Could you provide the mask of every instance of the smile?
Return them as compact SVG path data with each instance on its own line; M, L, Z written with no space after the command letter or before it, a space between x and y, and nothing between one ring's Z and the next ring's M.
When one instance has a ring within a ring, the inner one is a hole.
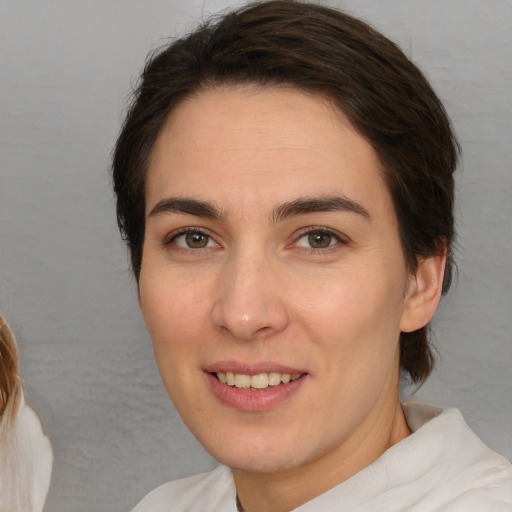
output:
M257 361L249 362L238 360L226 360L212 363L201 369L210 389L217 399L225 405L243 412L260 412L269 411L279 406L283 406L293 400L293 396L297 395L301 389L305 389L311 376L307 370L299 366L289 366L273 361Z
M281 385L282 384L287 384L300 378L301 374L293 374L275 372L263 373L252 375L231 372L214 372L219 381L229 386L241 389L260 390Z

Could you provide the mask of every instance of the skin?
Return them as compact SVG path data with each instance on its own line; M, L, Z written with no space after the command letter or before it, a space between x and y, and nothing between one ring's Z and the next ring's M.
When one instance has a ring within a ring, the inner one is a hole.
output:
M139 286L140 309L151 338L164 385L179 414L197 439L216 459L232 468L238 495L246 511L287 511L299 506L358 472L410 433L399 402L399 333L417 329L430 321L439 300L444 256L421 260L415 275L408 274L398 234L397 220L376 153L349 121L323 98L288 88L263 88L246 86L205 90L178 105L160 133L152 153L147 182L146 229ZM225 404L213 391L206 372L218 363L253 367L259 364L281 365L300 370L302 376L295 392L266 410L247 411ZM338 201L328 212L323 201L334 196ZM176 205L175 198L188 198L189 203Z

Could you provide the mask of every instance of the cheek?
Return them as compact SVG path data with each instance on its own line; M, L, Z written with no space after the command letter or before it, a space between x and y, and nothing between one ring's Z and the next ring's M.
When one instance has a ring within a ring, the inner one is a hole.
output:
M194 286L192 281L175 278L167 278L161 274L153 276L141 274L140 287L140 306L146 327L151 337L156 360L162 379L168 391L175 386L177 380L182 380L185 376L179 374L193 362L198 356L200 346L208 339L204 332L208 319L205 297L206 294L201 292L202 287Z
M326 287L307 304L303 303L300 314L303 330L308 330L308 339L312 340L315 347L312 353L312 360L319 364L315 368L315 374L323 379L322 393L327 402L337 404L336 409L345 413L352 410L353 404L357 404L361 414L374 403L379 394L398 378L399 316L400 308L392 304L396 296L390 297L391 290L385 285L375 289L374 280L361 278L356 280L347 280L335 287ZM319 401L317 414L323 414L321 405L325 402Z
M393 280L368 270L368 272L347 273L323 280L317 280L314 287L309 286L307 290L303 289L296 294L295 317L310 334L311 338L329 350L340 352L355 355L368 352L371 357L375 353L392 351L398 342L400 317L402 312L403 301L399 287L393 285Z
M151 272L142 270L140 280L140 291L139 304L147 328L151 335L163 341L168 337L173 337L174 333L184 333L195 330L199 326L198 318L204 315L205 297L205 284L196 282L192 279L175 275L168 271Z
M161 273L154 276L141 273L140 286L140 308L148 331L151 337L156 361L163 383L171 399L182 415L194 405L183 399L183 390L189 390L187 394L194 394L198 384L196 376L192 369L197 369L199 360L205 344L208 340L205 330L207 315L204 296L200 291L201 287L192 286L190 280L181 280L175 277L171 279Z

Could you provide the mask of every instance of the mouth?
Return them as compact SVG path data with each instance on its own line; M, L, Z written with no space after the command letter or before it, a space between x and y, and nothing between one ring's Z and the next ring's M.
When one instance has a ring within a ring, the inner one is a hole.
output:
M228 372L219 372L211 372L214 377L222 383L234 388L255 391L260 391L271 387L275 387L295 381L306 374L294 374L274 372L260 373L252 375L227 371Z
M292 399L307 382L309 374L297 368L280 367L270 363L261 363L252 365L252 368L242 363L236 362L224 362L203 370L206 376L213 394L224 404L243 412L260 412L269 411Z

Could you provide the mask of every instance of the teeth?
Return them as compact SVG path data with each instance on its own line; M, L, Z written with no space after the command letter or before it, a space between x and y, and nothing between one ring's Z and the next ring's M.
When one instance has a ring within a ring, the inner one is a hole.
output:
M269 379L268 374L264 373L260 374L254 375L250 377L250 387L257 389L264 389L268 387L269 383Z
M263 373L253 375L241 374L230 372L217 372L216 374L220 382L221 382L230 386L242 389L265 389L270 386L276 386L282 383L286 384L299 378L302 374L282 374L277 372Z
M247 388L251 387L251 378L249 375L241 374L235 374L235 387L240 388Z
M275 386L281 383L281 374L276 372L272 372L268 374L268 384L271 386Z

